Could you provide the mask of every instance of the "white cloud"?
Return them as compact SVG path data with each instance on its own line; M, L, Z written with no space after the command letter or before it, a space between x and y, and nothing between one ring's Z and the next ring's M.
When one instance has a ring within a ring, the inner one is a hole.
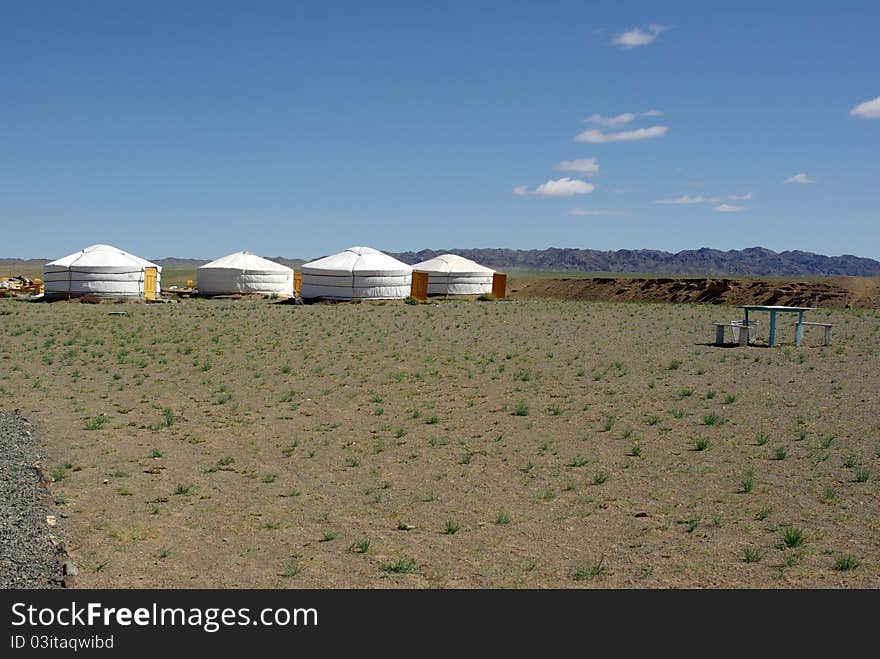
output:
M718 203L721 199L717 197L708 198L701 195L685 195L675 198L657 200L653 203L660 204L689 205L693 204L712 203Z
M795 175L788 178L783 182L786 184L813 184L817 182L805 173L799 173Z
M535 195L545 197L566 197L581 194L587 194L592 192L595 188L595 186L580 180L565 177L557 180L550 180L538 186L534 192Z
M581 180L564 177L556 180L552 179L536 187L533 191L529 191L527 186L518 186L513 189L513 194L521 196L524 195L531 195L548 198L574 196L574 195L591 193L595 189L594 185Z
M880 95L878 97L861 103L853 108L850 112L849 115L866 119L876 119L880 118Z
M584 176L591 176L597 174L601 168L596 157L588 158L562 161L557 165L557 170L564 171L576 172Z
M609 209L592 209L574 208L567 211L567 215L574 216L619 216L624 215L624 211Z
M629 49L649 45L655 41L662 32L669 30L672 26L667 26L656 24L652 24L644 28L640 27L636 27L626 31L618 35L613 39L612 43L624 49Z
M575 141L582 142L596 143L625 142L639 141L664 136L668 131L668 127L664 126L654 126L647 128L642 128L626 131L610 133L605 133L596 129L590 129L579 134L575 137Z
M584 121L592 124L610 128L617 128L629 124L639 117L659 117L665 114L657 109L652 109L648 111L639 113L626 112L615 116L605 116L595 113L584 119Z
M707 203L708 204L718 204L724 199L731 201L740 201L751 200L753 196L751 192L746 193L726 195L726 197L718 196L708 197L701 195L683 195L675 198L671 198L655 200L655 204L686 205L691 205Z
M727 213L734 212L743 212L747 210L746 207L727 204L721 204L714 207L712 211L719 212L723 212Z
M585 119L586 122L606 127L619 127L630 123L637 118L637 115L633 113L622 113L622 114L610 117L604 117L599 114L595 113Z

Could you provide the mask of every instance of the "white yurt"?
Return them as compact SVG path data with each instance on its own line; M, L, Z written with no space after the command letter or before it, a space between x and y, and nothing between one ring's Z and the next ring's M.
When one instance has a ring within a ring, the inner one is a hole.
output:
M145 271L149 268L156 268L155 293L158 297L161 287L161 267L146 260L109 245L98 244L87 247L82 250L46 264L43 267L44 288L46 297L74 297L86 295L94 295L99 297L144 298Z
M355 246L333 255L304 264L302 268L301 297L305 299L314 299L318 298L342 300L361 299L402 299L410 295L412 270L410 266L370 247Z
M444 254L419 263L412 266L413 270L428 273L428 295L478 295L492 292L493 278L495 271L466 258L452 254Z
M199 267L197 271L197 286L200 294L207 295L252 294L276 294L280 296L292 297L294 293L293 269L250 253L243 251L228 255Z

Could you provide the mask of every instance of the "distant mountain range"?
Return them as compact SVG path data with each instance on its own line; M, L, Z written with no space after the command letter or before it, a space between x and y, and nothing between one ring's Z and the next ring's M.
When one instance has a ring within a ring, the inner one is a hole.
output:
M452 249L436 250L428 249L389 254L407 263L412 264L446 253L454 253L499 270L519 270L565 272L646 273L665 274L714 275L794 276L880 276L880 261L850 255L828 256L801 251L786 251L779 253L759 247L724 251L707 248L681 251L676 253L654 250L628 250L606 251L566 248L551 248L540 250L519 250L499 248ZM154 260L159 266L175 268L195 268L209 261L171 257ZM13 270L17 267L30 268L38 267L52 259L10 259L0 259L0 265L6 270ZM296 269L303 264L305 260L280 257L265 257Z
M673 253L655 250L630 250L602 251L586 249L551 248L540 250L520 250L487 248L473 249L426 250L391 254L404 262L412 264L446 253L453 253L497 269L566 272L650 273L667 274L785 276L880 276L880 261L850 255L827 256L801 251L786 251L778 253L760 246L741 250L722 251L708 248Z

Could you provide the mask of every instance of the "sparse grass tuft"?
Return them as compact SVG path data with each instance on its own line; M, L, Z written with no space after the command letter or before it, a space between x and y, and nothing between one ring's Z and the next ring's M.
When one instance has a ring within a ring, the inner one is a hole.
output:
M820 501L824 503L830 503L834 501L837 497L837 490L833 486L829 485L823 489L823 491L820 496Z
M746 563L755 563L760 561L762 557L762 552L760 548L752 547L745 547L743 558Z
M854 570L859 567L860 563L857 559L850 555L845 555L835 558L834 569L841 572L850 571Z
M796 548L801 546L807 541L803 530L798 527L792 526L788 526L783 529L782 536L782 543L785 548Z
M573 576L575 580L588 580L607 575L608 571L604 563L604 557L603 555L595 565L575 569Z
M707 450L712 446L709 440L705 438L700 438L695 441L694 446L694 450L699 452L700 451L705 451Z
M869 468L865 466L860 466L855 469L854 474L854 478L855 482L863 483L868 481L870 478L871 472Z
M109 418L104 415L105 414L101 414L87 421L84 428L86 430L100 430L105 424L109 422Z
M416 572L416 563L412 558L400 557L392 562L384 564L381 568L383 572L394 574L410 574Z
M350 551L355 553L366 554L369 550L372 542L368 539L364 539L355 543L350 547Z

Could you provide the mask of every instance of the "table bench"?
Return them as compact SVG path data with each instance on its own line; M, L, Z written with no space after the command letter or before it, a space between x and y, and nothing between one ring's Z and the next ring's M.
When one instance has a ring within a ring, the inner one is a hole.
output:
M724 332L725 328L739 328L740 330L738 337L738 344L742 346L748 345L749 335L749 329L744 325L735 320L727 323L712 323L715 327L715 345L720 346L724 345ZM746 329L746 331L741 330Z
M770 316L768 345L772 347L776 345L776 317L777 313L796 313L797 317L795 337L795 344L799 347L801 344L804 320L803 322L803 316L806 311L813 311L814 307L791 307L776 305L740 305L740 308L744 310L745 314L744 324L749 325L749 312L759 311L768 312Z
M832 329L834 325L830 323L810 322L804 321L803 325L815 326L824 327L824 337L823 346L829 346L831 342L832 336Z

